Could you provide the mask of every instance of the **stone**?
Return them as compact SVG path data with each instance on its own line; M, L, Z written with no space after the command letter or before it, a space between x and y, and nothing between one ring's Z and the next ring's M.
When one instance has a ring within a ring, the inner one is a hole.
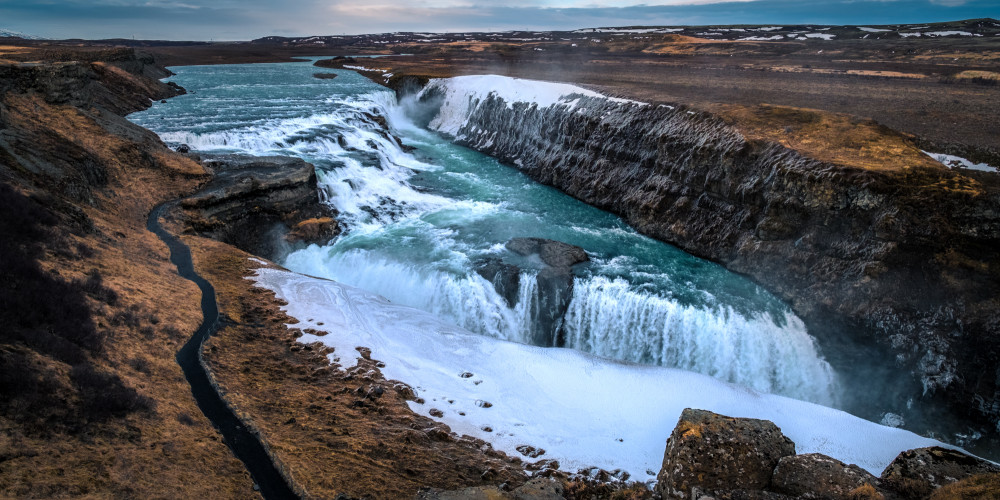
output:
M930 447L904 451L897 456L881 474L884 486L904 495L911 494L925 495L938 488L980 474L993 474L1000 473L1000 467L992 463L955 450L938 447Z
M561 482L545 478L534 478L512 491L510 497L516 500L563 500L564 487Z
M588 261L589 259L585 251L580 247L553 240L538 238L513 238L506 243L505 247L509 250L523 256L538 254L544 263L554 268L570 267L576 264Z
M835 500L852 498L851 492L866 484L873 485L878 483L878 478L854 464L849 465L825 455L814 453L784 457L780 459L773 473L771 489L776 492L807 499Z
M772 474L780 459L795 454L795 445L770 421L745 418L734 418L716 414L705 410L685 409L667 441L662 468L658 476L657 490L663 498L689 498L694 487L702 491L733 490L764 490L770 486Z
M498 294L503 297L509 308L513 308L517 305L518 295L520 284L520 267L506 263L499 257L492 256L479 260L474 264L474 268L478 274L491 283Z
M547 266L539 272L536 278L537 288L537 303L532 312L532 321L531 344L548 347L565 345L560 333L561 321L567 310L572 296L574 277L571 266L590 260L582 248L557 241L539 238L513 238L506 243L505 247L513 253L526 257L536 255Z

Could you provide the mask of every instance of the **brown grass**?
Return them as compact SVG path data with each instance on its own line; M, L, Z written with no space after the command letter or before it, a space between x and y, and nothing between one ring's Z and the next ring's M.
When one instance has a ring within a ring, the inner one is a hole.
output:
M1000 499L1000 474L984 474L967 478L961 481L944 486L938 489L931 495L929 500L995 500Z
M82 256L50 251L39 258L42 268L66 280L80 279L97 269L106 285L121 298L114 305L89 301L97 329L107 335L104 352L91 361L99 371L118 375L124 384L153 401L153 410L89 425L82 433L48 436L26 432L0 414L1 496L11 498L78 496L100 498L259 498L243 466L233 456L196 405L174 355L200 322L199 293L195 285L177 276L165 246L144 228L146 214L157 203L194 189L203 171L200 166L155 144L140 145L104 131L93 117L72 107L50 105L36 95L6 95L5 119L8 126L36 138L34 148L55 151L69 143L83 148L90 158L108 168L108 186L95 189L95 206L82 205L83 211L93 223L93 233L65 234L70 247L82 244L90 249ZM68 373L68 367L49 358L25 352L26 356L58 373ZM153 152L144 158L139 148Z

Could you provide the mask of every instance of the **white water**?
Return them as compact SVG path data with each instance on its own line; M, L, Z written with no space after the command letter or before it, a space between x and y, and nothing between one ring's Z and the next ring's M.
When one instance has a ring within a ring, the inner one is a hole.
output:
M478 259L490 256L518 260L502 247L511 237L545 237L583 246L593 262L578 269L571 304L564 325L568 346L616 359L689 369L760 390L827 404L837 403L837 379L799 320L771 296L727 271L637 234L618 219L534 183L489 158L454 145L411 122L407 114L421 110L398 105L392 92L378 91L355 74L343 71L336 80L298 82L276 72L256 81L272 65L233 67L232 82L211 81L198 95L217 115L207 119L196 109L139 122L157 130L168 143L185 143L197 151L299 156L317 165L318 198L336 208L347 231L330 245L298 249L281 262L289 269L363 288L402 304L430 312L465 329L499 339L529 343L538 301L534 275L543 267L539 261L516 261L522 269L517 305L510 307L491 284L473 270ZM457 130L487 95L535 106L574 106L581 96L604 97L594 92L570 85L493 76L475 76L433 81L428 87L442 90L447 97L430 125L444 132ZM331 86L342 91L318 98L301 94L294 85L311 92ZM408 153L383 127L380 121L418 151ZM262 93L255 101L247 93Z

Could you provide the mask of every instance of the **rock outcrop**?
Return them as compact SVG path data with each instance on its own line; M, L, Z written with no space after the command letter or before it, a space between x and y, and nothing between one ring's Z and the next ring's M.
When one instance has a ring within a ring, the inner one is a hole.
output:
M780 460L772 475L772 489L777 492L797 498L810 499L833 500L851 497L852 492L867 485L877 484L878 480L873 475L853 464L849 465L822 454L813 453L784 457Z
M935 447L904 451L881 473L881 479L884 483L905 491L920 494L927 494L940 487L980 474L1000 474L1000 466L953 450Z
M550 347L564 345L561 333L561 321L567 310L572 297L574 277L572 269L575 265L588 261L588 256L582 248L557 241L540 238L513 238L505 244L506 249L519 256L529 258L537 258L544 266L536 275L536 294L531 305L531 336L533 345ZM500 257L488 257L476 263L475 269L482 277L491 282L496 290L512 308L517 305L520 282L521 268L505 261Z
M854 167L813 160L774 142L748 140L720 118L680 106L644 105L575 95L572 105L537 106L526 102L509 102L485 91L449 107L447 131L458 142L518 167L535 180L555 187L594 206L616 213L639 231L750 276L787 301L822 343L838 337L882 347L898 372L913 372L916 383L905 391L894 391L895 406L905 407L907 400L953 411L957 418L978 422L983 433L993 432L1000 417L1000 383L996 377L1000 355L1000 232L1000 190L993 174L961 173L928 163L880 169ZM426 86L419 99L431 107L440 107L447 92L447 80Z
M763 420L727 417L702 410L685 409L667 442L656 491L664 498L717 500L757 499L875 500L894 499L953 498L960 492L981 492L991 484L1000 484L1000 466L957 451L937 447L909 450L902 453L877 477L861 468L818 453L795 455L795 446L773 423ZM954 494L944 490L937 496L939 488L959 482L966 482L957 486Z
M665 498L687 499L694 488L703 491L734 490L764 490L770 487L773 471L781 459L795 454L795 444L782 434L780 429L771 422L764 420L727 417L703 410L685 409L667 442L662 468L658 476L657 491Z
M202 164L215 175L207 187L182 201L187 226L197 234L219 240L251 253L277 260L292 249L293 244L326 243L340 232L332 209L321 204L318 199L314 166L300 159L288 157L259 157L230 155L206 156Z

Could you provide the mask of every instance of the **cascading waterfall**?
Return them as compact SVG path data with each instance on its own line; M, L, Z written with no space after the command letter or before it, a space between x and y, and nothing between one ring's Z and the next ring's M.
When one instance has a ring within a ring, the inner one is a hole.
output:
M524 342L531 338L532 320L539 298L534 276L544 267L537 261L514 258L503 247L513 237L544 237L586 248L592 261L576 266L572 300L560 326L568 347L623 361L677 367L703 373L752 388L827 404L836 403L836 378L801 322L783 304L745 279L638 234L615 217L538 184L490 158L454 144L414 124L392 94L345 70L335 80L313 80L310 65L254 65L253 70L214 75L210 68L178 68L187 87L203 84L197 93L132 117L170 143L185 143L197 151L299 156L316 165L320 199L335 208L348 230L330 245L299 248L282 262L289 269L367 289L398 303L423 309L471 331L501 339ZM487 257L513 258L521 271L516 303L511 307L475 269L475 263ZM232 88L254 78L263 93L268 85L281 87L284 96L259 109ZM215 117L195 106L213 106Z

